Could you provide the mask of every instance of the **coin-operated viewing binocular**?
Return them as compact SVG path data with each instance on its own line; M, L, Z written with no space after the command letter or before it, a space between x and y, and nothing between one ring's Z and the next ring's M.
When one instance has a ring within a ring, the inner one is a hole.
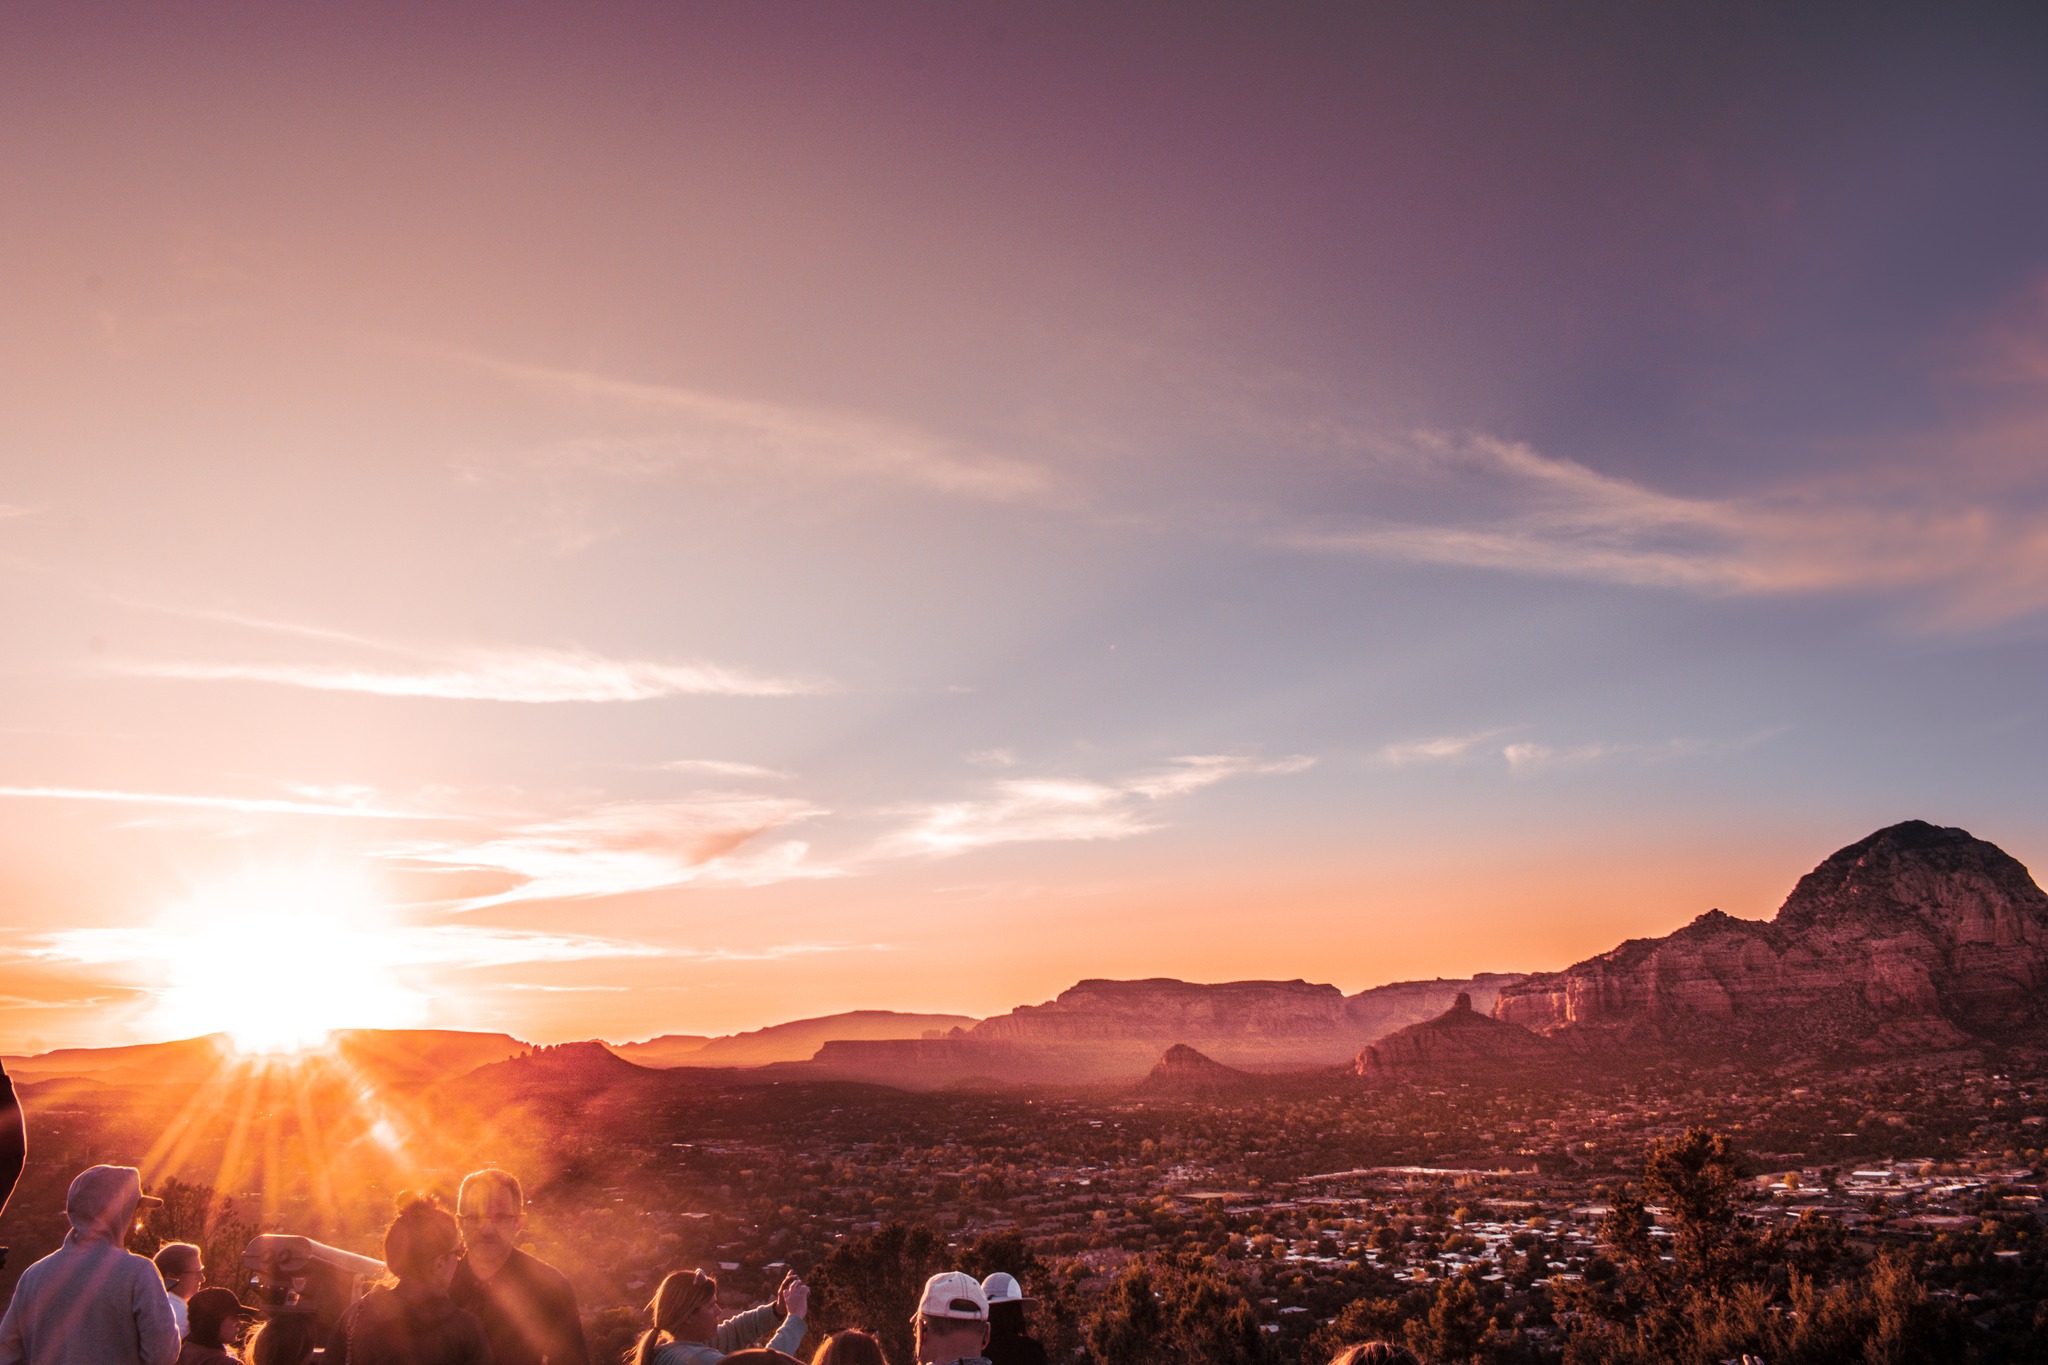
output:
M304 1236L268 1233L253 1238L241 1259L247 1276L243 1299L270 1317L301 1313L312 1317L319 1341L326 1343L344 1312L370 1286L388 1273L382 1261L334 1248Z

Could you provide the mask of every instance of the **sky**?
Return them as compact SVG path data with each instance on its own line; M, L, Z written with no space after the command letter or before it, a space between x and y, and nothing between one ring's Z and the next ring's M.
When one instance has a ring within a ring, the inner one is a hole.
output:
M0 1048L120 1044L280 1019L504 1030L534 1041L721 1032L858 1007L995 1014L1090 977L1305 978L1355 990L1398 979L1554 969L1714 909L1763 918L1834 848L1908 817L1965 827L2037 866L2048 856L2048 81L2048 19L2018 6L940 5L13 6L0 17Z

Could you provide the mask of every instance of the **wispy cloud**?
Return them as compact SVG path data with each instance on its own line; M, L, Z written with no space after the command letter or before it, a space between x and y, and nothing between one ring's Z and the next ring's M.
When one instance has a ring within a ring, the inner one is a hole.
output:
M678 759L657 765L661 770L682 773L700 773L712 776L748 779L787 780L794 776L790 773L746 763L707 759Z
M591 436L564 444L544 457L548 463L616 477L649 479L686 465L724 465L753 475L778 468L805 476L881 480L958 497L1001 502L1042 499L1050 492L1050 477L1038 466L975 448L914 427L861 414L736 398L678 385L638 381L591 371L531 364L467 352L445 351L440 355L558 397L601 408L606 414L653 421L653 428L628 435Z
M1579 766L1615 759L1655 762L1713 754L1740 752L1786 732L1789 726L1776 726L1738 739L1722 740L1679 737L1656 743L1632 742L1597 742L1559 746L1530 741L1512 743L1502 747L1501 754L1511 770L1520 773L1547 767Z
M39 514L47 509L41 506L29 506L0 502L0 520L26 517Z
M382 820L434 820L452 818L442 813L374 805L364 801L299 800L41 786L0 786L0 798L125 804L224 811L251 814L300 815Z
M1454 761L1469 756L1506 731L1496 728L1463 734L1401 741L1387 744L1376 752L1374 760L1388 766L1405 766L1422 763Z
M374 638L355 632L231 610L193 607L123 598L126 605L163 614L226 625L262 634L320 642L379 657L369 662L138 659L109 661L102 667L121 675L194 681L250 682L387 696L541 704L567 702L629 702L683 695L776 697L817 694L834 690L828 681L777 676L710 662L670 662L614 658L587 650L543 647L431 649Z
M1930 621L1955 626L1982 624L2048 608L2048 490L2038 481L2017 497L1934 457L1719 499L1674 496L1511 441L1424 433L1390 455L1412 475L1439 484L1447 502L1491 511L1413 520L1322 521L1290 532L1284 538L1301 548L1726 595L1873 592L1914 595Z
M117 671L133 676L202 681L239 681L388 696L527 703L642 701L680 695L779 697L820 693L829 689L819 682L768 676L715 664L682 664L613 659L581 651L534 649L469 652L433 666L404 668L335 664L244 662L136 661L112 665Z
M739 795L710 795L683 801L612 803L568 817L522 824L480 841L415 841L386 850L393 860L424 866L503 874L517 880L512 889L466 902L469 909L509 902L615 896L692 884L757 885L798 878L834 875L834 869L810 864L805 843L789 840L762 846L761 837L824 813L805 802L785 798Z
M1078 778L1019 778L995 782L987 795L967 801L939 803L913 810L911 823L885 841L884 852L899 854L953 854L991 845L1021 842L1116 840L1160 829L1159 804L1242 774L1293 774L1313 765L1310 757L1262 760L1232 755L1203 755L1179 758L1164 768L1112 783Z
M666 956L670 950L632 939L459 925L397 925L381 927L374 937L382 966L475 968ZM136 925L77 928L27 936L15 955L32 962L95 967L175 961L187 946L189 930L179 927Z

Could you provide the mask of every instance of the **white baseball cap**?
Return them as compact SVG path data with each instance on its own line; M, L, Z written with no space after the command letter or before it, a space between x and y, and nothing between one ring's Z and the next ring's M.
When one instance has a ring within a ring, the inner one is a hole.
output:
M981 1282L986 1299L991 1306L999 1303L1016 1302L1028 1302L1028 1297L1022 1291L1021 1286L1015 1277L1005 1272L995 1272Z
M918 1312L925 1317L985 1321L989 1318L989 1300L979 1282L963 1272L952 1271L934 1274L926 1281Z

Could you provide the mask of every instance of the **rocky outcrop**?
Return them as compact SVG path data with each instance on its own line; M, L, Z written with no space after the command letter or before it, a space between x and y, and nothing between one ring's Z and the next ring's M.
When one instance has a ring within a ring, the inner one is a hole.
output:
M1539 974L1502 990L1494 1018L1550 1036L1573 1036L1632 1047L1713 1044L1920 1046L1960 1043L2042 1025L2041 987L2048 982L2048 898L2016 859L1965 831L1912 821L1884 829L1837 852L1800 880L1774 920L1739 920L1715 910L1664 938L1635 940L1560 972Z
M1451 1008L1436 1018L1399 1030L1360 1052L1353 1068L1359 1076L1376 1081L1497 1081L1549 1074L1573 1059L1566 1048L1525 1028L1476 1012L1470 994L1458 993Z
M1136 1090L1141 1094L1159 1097L1204 1097L1240 1092L1255 1084L1255 1078L1244 1072L1218 1063L1192 1047L1176 1045L1167 1051Z
M482 1066L462 1078L465 1082L477 1081L572 1084L605 1084L648 1075L652 1071L619 1057L602 1042L592 1040L537 1047L516 1057Z
M1371 1042L1403 1027L1435 1018L1451 1007L1460 994L1469 996L1473 1008L1484 1015L1493 1011L1502 989L1525 979L1524 974L1484 973L1468 979L1445 979L1399 982L1373 988L1346 998L1345 1010L1347 1019L1360 1035L1360 1043Z

